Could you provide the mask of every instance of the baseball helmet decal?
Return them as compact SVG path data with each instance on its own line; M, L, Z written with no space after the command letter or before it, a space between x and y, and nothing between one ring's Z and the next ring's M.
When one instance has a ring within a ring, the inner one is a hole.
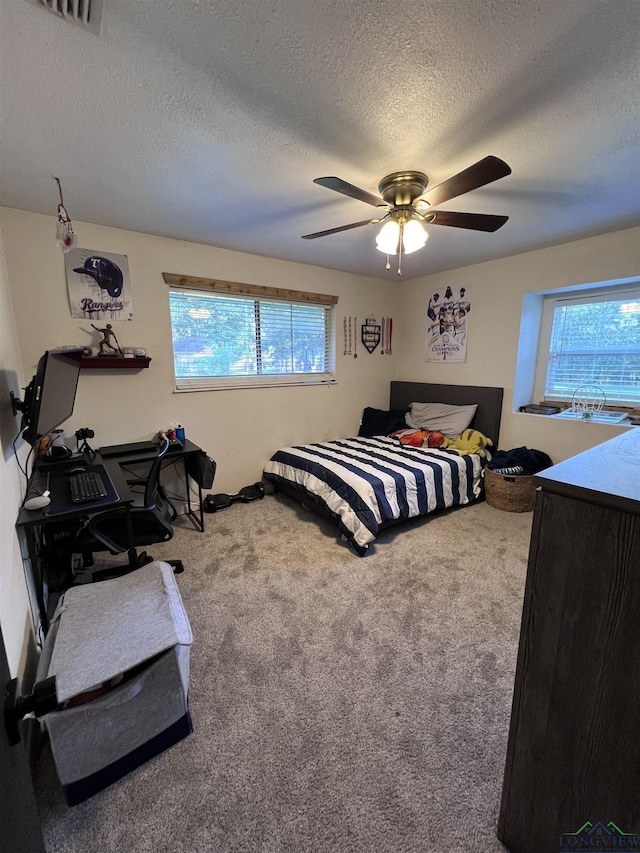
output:
M96 256L91 256L86 259L82 268L74 268L74 272L91 276L101 288L106 290L112 298L116 298L121 295L123 287L123 275L121 269L112 261L107 258Z

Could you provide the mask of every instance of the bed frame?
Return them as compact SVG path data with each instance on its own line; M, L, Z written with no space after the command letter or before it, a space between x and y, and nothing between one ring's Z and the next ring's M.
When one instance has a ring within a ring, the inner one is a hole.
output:
M480 386L448 385L428 383L392 381L390 393L390 409L409 408L412 402L437 402L458 405L478 404L477 410L470 426L493 440L493 450L498 449L499 436L502 408L503 388ZM321 501L296 484L278 483L276 491L281 491L301 503L304 507L312 509L327 518L334 520L334 515L329 512ZM380 525L381 530L403 523L407 519L400 519Z
M399 409L408 408L412 402L436 402L457 405L477 404L478 408L470 426L492 440L494 453L498 448L503 398L503 389L495 387L435 384L415 382L391 381L390 409Z

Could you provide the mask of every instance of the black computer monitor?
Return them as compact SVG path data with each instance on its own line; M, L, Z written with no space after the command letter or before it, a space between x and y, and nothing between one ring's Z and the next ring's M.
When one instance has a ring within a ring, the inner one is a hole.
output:
M25 400L17 406L22 412L22 435L26 442L33 446L55 429L72 415L74 406L83 350L79 348L73 349L47 350L39 361L36 373L25 391Z

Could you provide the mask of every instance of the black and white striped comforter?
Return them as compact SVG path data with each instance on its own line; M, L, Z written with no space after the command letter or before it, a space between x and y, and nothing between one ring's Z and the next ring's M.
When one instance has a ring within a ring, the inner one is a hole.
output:
M401 445L398 440L383 435L371 438L361 437L285 448L278 451L265 466L265 479L304 490L338 520L340 530L350 541L358 554L363 555L383 524L397 520L420 516L441 509L468 504L482 496L481 470L487 460L476 454L461 456L455 451L411 447Z

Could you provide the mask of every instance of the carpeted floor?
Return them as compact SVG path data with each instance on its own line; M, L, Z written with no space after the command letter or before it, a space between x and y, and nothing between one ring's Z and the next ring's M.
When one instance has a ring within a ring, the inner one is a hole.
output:
M172 542L150 549L156 558L182 557L186 571L177 578L194 632L189 700L195 729L190 737L90 800L71 809L64 804L46 745L39 760L37 794L49 853L321 853L454 853L502 851L496 832L532 514L505 513L482 504L395 528L381 536L369 555L361 559L339 542L332 524L281 496L269 497L207 516L204 536L181 518Z

